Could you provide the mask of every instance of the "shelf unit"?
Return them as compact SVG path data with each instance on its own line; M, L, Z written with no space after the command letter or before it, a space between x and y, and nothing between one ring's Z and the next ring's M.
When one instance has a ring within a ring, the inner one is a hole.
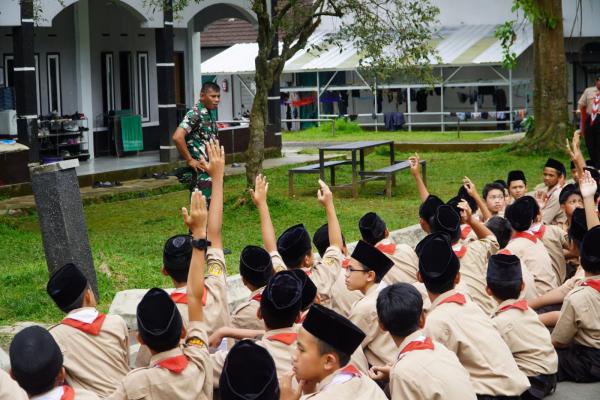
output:
M88 131L88 121L85 117L81 119L72 119L68 118L51 120L38 120L38 138L40 142L40 156L55 157L65 160L78 158L81 162L90 158L88 143L84 136L84 132ZM77 130L72 129L77 128Z

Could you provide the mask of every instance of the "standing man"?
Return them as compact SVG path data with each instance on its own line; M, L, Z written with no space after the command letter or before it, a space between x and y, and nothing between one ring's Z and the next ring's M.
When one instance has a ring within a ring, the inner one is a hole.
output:
M191 192L198 188L209 202L211 195L211 179L206 171L208 159L206 146L209 141L218 139L218 130L213 110L217 110L220 99L220 89L218 85L212 82L207 82L202 85L199 102L190 110L186 114L183 120L175 131L172 138L180 154L187 163L187 167L180 178L182 182L188 183Z
M578 102L580 114L580 131L584 136L586 145L588 149L590 158L595 167L600 167L600 119L598 115L600 104L600 76L597 76L594 86L585 89Z

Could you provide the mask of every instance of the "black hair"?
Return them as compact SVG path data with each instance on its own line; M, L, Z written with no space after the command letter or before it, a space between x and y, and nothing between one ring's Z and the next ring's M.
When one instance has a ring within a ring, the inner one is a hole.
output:
M180 283L186 283L188 278L189 270L189 264L187 268L181 269L172 269L165 265L164 268L167 273L175 282Z
M492 292L494 296L502 300L502 301L510 299L516 299L520 296L522 280L514 281L496 281L487 279L487 285Z
M26 382L17 382L26 392L29 397L37 396L48 392L55 388L56 380L52 380L46 387L34 389L28 389L28 386Z
M202 85L201 89L201 93L205 93L209 91L210 90L216 92L220 92L220 86L213 82L206 82Z
M496 182L492 182L486 184L483 189L483 196L484 200L488 198L487 197L490 191L495 190L500 190L504 195L505 187L505 186L500 183Z
M503 186L504 189L508 189L508 187L506 181L502 180L503 179L499 179L497 180L496 180L492 183L497 183Z
M279 310L268 302L263 300L265 298L263 294L260 304L261 313L265 326L270 330L288 328L293 326L300 312L300 303L297 308L289 309L291 308Z
M307 252L292 263L289 264L291 265L286 265L288 269L292 269L301 268L302 263L305 257L313 255L312 254L312 248L307 251Z
M370 268L367 266L357 261L362 267L366 272L371 272L371 271L375 273L375 277L374 281L375 283L379 283L382 281L383 277L378 277L378 276L375 270Z
M456 277L456 273L452 278L444 282L439 282L434 280L430 280L425 276L421 273L421 278L428 292L436 294L441 294L449 291L453 289L455 285L454 280Z
M485 224L488 229L495 235L497 240L499 244L499 249L505 248L510 240L512 235L512 227L509 221L505 218L498 216L492 216Z
M67 306L62 307L58 307L65 313L68 313L83 306L83 302L85 294L90 288L89 283L82 292L74 302Z
M383 289L379 294L377 298L376 307L379 320L384 327L395 337L405 337L419 329L419 320L422 313L423 303L422 297L413 285L406 283L397 283Z
M581 194L579 187L575 185L572 186L574 186L572 190L561 190L560 194L559 195L559 204L565 204L569 198L573 195L578 195L576 196L582 197Z
M315 341L316 339L318 349L321 355L327 354L328 353L332 353L336 355L339 361L340 367L343 367L350 362L351 355L340 351L336 349L327 343L315 336Z

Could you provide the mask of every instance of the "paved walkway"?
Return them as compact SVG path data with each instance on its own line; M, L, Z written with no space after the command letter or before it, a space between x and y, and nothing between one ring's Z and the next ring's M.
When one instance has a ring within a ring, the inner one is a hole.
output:
M81 187L80 192L83 201L99 200L122 194L150 191L170 186L181 185L174 176L167 179L137 179L122 182L122 186L103 188ZM280 158L266 159L263 163L263 168L268 169L288 165L318 161L318 155L299 154L300 148L290 148L284 147L282 151L284 156ZM35 208L34 195L23 196L10 198L0 201L0 215L5 214L11 215L19 213L25 210ZM245 163L240 163L238 167L226 166L225 176L241 175L245 173ZM327 158L336 157L336 155L328 155Z

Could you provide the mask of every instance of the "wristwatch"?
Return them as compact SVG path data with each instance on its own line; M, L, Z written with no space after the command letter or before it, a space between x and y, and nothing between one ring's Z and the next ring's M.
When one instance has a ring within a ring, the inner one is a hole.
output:
M203 239L196 239L198 240L192 239L191 244L194 248L201 250L206 250L211 244L212 243L205 238L201 238Z

